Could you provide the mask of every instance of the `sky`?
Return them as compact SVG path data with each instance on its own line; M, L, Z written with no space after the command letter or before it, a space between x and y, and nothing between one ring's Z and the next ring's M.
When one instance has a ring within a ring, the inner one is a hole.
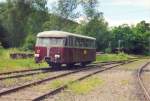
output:
M103 12L104 14L105 19L109 24L109 26L117 26L125 23L131 25L131 24L135 24L143 20L148 21L146 22L150 22L150 0L97 0L101 3L100 4L98 8L98 10ZM48 7L51 7L53 5L52 2L56 2L56 0L48 0ZM86 17L80 16L81 17L77 20L83 19L82 20ZM5 0L0 0L0 1L4 1Z
M100 8L103 13L104 11L104 16L106 20L107 21L108 21L110 26L119 25L125 23L132 25L130 24L135 24L141 21L142 20L147 20L145 21L150 22L150 0L99 0L100 2Z
M131 24L135 24L143 20L148 21L146 22L150 22L150 0L99 0L100 4L98 8L98 9L104 13L104 16L106 20L109 24L109 26L117 26L125 23L131 25ZM52 2L57 0L49 0L49 3L47 4L51 5L51 1ZM82 19L83 21L84 17L82 16L78 19Z

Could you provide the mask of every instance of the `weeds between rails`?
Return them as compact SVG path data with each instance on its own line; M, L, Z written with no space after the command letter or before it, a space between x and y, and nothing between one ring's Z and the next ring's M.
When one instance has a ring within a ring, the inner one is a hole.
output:
M10 79L15 78L19 78L28 76L37 75L42 73L46 73L55 71L68 70L67 68L54 69L50 68L43 68L39 69L35 69L27 70L18 71L10 72L2 73L1 72L0 77L1 75L0 80ZM104 64L109 63L119 63L124 61L111 61L109 62L101 62L94 63L92 64L102 63L106 63ZM82 67L77 66L73 68L69 68L72 69L79 69ZM9 76L10 75L12 76Z
M5 75L7 75L17 73L21 73L34 71L45 70L49 70L51 68L46 67L48 68L44 68L32 69L21 70L13 71L8 72L0 73L0 76ZM141 58L138 57L136 58L130 58L127 60L136 59L146 59L148 58L143 58L139 57ZM110 61L106 62L96 62L99 63L104 63L117 62L117 61ZM118 62L122 62L120 61L118 61ZM121 60L123 61L125 60Z
M130 63L135 61L137 60L132 60L134 61L123 62L125 63L120 63L117 65L105 68L102 69L95 72L94 72L82 77L71 82L69 83L71 84L81 81L92 76L104 71L109 70L115 67ZM68 84L66 84L54 90L49 92L34 99L31 101L39 101L44 99L48 96L52 96L58 93L60 93L60 92L68 87Z
M95 68L93 66L96 66L94 65L92 66L88 66L90 67L79 69L80 70L70 71L72 72L62 74L57 76L51 77L41 80L26 84L25 84L21 86L20 86L10 89L0 92L0 96L6 95L17 91L31 86L43 83L47 81L55 80L55 79L67 76L73 74L78 73L78 72L90 69ZM115 64L113 63L106 63L108 64L98 65L100 66L96 68L99 68L101 66L110 65L111 64Z
M137 76L139 84L142 90L143 90L144 96L147 100L148 101L150 101L150 94L148 92L147 88L145 86L141 76L144 68L146 68L149 64L150 66L150 62L147 63L138 70L138 75Z
M38 69L26 69L26 70L17 70L17 71L4 72L4 73L0 73L0 77L1 75L9 75L9 74L13 74L13 73L24 73L24 72L39 71L39 70L49 70L50 68L47 67L46 68L38 68ZM110 63L110 62L121 62L125 60L121 60L121 61L106 61L106 62L96 62L96 63ZM141 59L141 58L129 58L130 61L131 59ZM143 58L142 58L143 59ZM127 60L126 60L127 61Z

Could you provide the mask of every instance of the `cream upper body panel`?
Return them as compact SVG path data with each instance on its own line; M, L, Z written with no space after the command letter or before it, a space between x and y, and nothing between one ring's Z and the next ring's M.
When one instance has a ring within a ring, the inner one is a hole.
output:
M82 35L70 33L69 32L57 31L43 31L45 32L41 32L37 34L37 37L46 37L44 38L49 37L56 37L54 38L61 37L67 37L72 36L76 37L85 38L93 40L97 40L95 38Z

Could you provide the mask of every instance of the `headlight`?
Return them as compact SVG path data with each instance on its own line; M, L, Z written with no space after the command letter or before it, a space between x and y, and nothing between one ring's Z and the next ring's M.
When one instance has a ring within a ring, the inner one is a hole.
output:
M60 58L60 55L56 54L55 55L54 57L56 58Z
M39 54L34 54L35 57L39 57Z

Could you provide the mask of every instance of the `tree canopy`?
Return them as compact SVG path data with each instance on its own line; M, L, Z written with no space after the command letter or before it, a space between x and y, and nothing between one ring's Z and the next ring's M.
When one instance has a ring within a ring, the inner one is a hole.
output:
M150 51L150 23L146 22L147 21L142 21L135 25L130 26L126 24L121 25L110 28L107 21L106 21L104 16L105 12L101 12L96 8L100 8L100 6L98 0L59 0L57 1L55 6L50 10L48 7L47 0L6 0L6 2L0 2L0 42L4 48L17 47L23 47L26 49L33 49L34 43L35 45L36 35L37 33L42 31L49 30L60 30L74 33L81 34L94 37L96 38L96 42L97 50L99 51L103 51L112 50L120 48L124 50L129 53L148 54ZM75 21L79 16L83 16L88 19L87 20L87 21L79 23L75 22Z

